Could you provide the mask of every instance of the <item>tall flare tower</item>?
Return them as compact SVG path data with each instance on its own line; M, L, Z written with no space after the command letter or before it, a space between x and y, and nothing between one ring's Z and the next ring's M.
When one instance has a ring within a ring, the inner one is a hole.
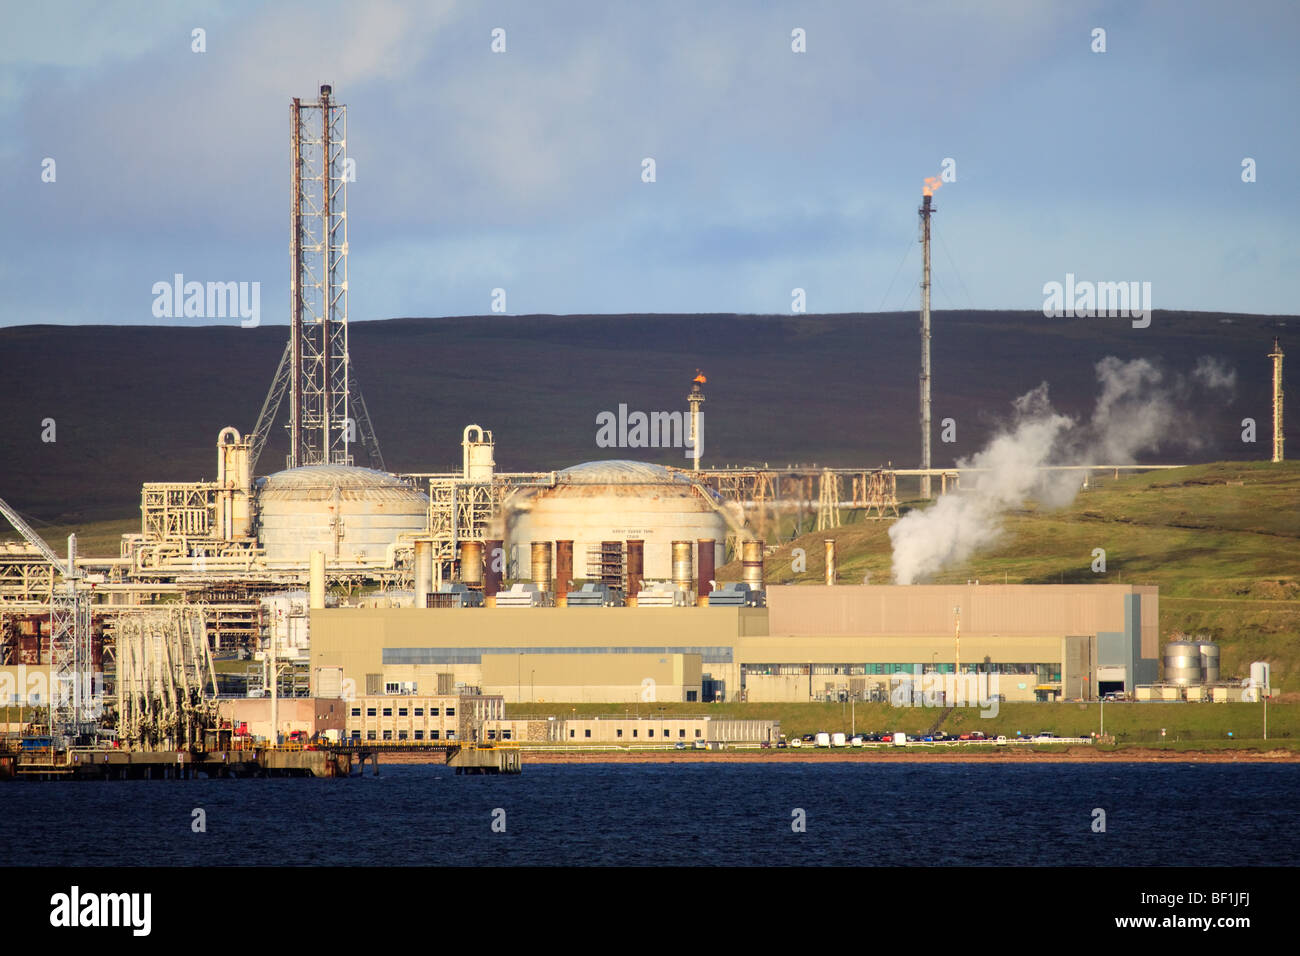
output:
M921 469L931 469L931 308L930 304L931 270L931 235L932 195L942 182L936 177L927 177L923 189L922 205L919 210L923 256L920 317L922 348L920 379L920 421L922 445ZM920 489L922 498L929 500L931 496L931 477L927 474L921 477Z
M1273 362L1273 445L1272 462L1282 462L1284 459L1282 366L1284 354L1276 337L1273 350L1269 355Z

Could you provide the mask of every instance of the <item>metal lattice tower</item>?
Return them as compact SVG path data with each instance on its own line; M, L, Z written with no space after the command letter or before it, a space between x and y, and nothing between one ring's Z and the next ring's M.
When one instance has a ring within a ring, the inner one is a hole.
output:
M51 576L52 588L50 598L50 652L49 673L50 733L55 737L69 739L92 733L102 709L102 702L92 682L91 614L88 596L78 585L81 577L76 567L76 535L69 536L66 562L51 549L14 509L0 498L0 513L49 563L62 581Z
M827 468L821 475L819 486L819 506L816 530L820 531L840 526L839 504L841 493L840 476Z
M346 183L351 174L346 158L346 107L331 100L331 86L324 85L315 103L294 98L291 104L292 168L290 338L252 437L252 461L255 466L270 427L287 392L289 399L289 468L315 464L353 464L353 445L362 445L371 467L385 470L378 443L350 361L348 338L348 295Z

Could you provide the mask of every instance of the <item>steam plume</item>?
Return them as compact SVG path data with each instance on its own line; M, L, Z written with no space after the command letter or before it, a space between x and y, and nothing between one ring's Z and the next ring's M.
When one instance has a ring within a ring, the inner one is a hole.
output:
M1052 509L1070 504L1080 487L1079 473L1041 471L1046 464L1131 464L1138 453L1174 444L1195 449L1200 443L1184 418L1195 384L1214 389L1232 389L1236 374L1212 359L1202 358L1191 377L1169 376L1144 358L1127 362L1108 356L1095 365L1100 391L1090 419L1083 424L1052 409L1046 381L1014 401L1011 421L977 455L958 461L958 467L982 470L964 480L960 492L943 496L930 508L910 512L890 528L895 583L913 584L967 559L976 551L993 545L1002 536L1001 519L1006 512L1031 500Z

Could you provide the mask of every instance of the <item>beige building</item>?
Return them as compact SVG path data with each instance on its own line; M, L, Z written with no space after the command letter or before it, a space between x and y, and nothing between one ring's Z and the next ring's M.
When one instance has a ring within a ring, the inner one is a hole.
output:
M701 701L702 655L675 653L626 653L592 654L547 653L540 650L529 650L513 654L483 653L481 657L481 678L483 693L501 695L509 704L527 701L600 702L651 702L660 701L697 702Z
M615 716L571 719L562 721L560 741L569 744L584 744L660 745L684 743L693 748L695 741L733 743L776 743L780 737L780 721L715 719L710 717L664 718Z
M747 698L751 700L886 699L900 683L935 675L986 675L992 692L1006 700L1086 698L1155 681L1158 644L1158 592L1153 586L1088 585L836 586L773 586L767 590L767 607L595 608L342 608L311 611L313 688L326 683L428 694L452 683L487 688L511 700L544 699L558 691L575 700L621 701L647 677L660 681L642 667L661 667L666 689L658 699L684 700L693 686L693 658L699 657L700 700ZM531 684L525 666L555 683ZM532 664L551 656L554 666Z
M421 695L393 694L389 695L368 695L341 702L346 711L345 738L355 742L436 742L473 740L477 736L486 740L485 725L496 725L505 718L504 702L500 697L476 695ZM512 728L503 728L501 739L513 739Z

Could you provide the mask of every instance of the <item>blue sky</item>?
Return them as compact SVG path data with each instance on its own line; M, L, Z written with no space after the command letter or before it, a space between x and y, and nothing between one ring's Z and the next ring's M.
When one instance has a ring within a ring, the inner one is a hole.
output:
M811 3L379 2L8 4L0 37L0 283L0 323L202 324L209 320L153 318L151 286L182 272L188 280L260 282L264 325L288 321L289 99L312 98L323 81L348 108L348 153L358 167L349 191L350 307L353 320L488 313L492 288L505 288L509 313L790 312L792 288L805 288L809 313L916 308L916 212L922 180L953 157L958 178L936 194L935 308L1042 308L1044 283L1065 278L1151 281L1154 307L1293 314L1300 299L1300 205L1296 190L1299 7L1293 3L815 2ZM1241 182L1242 158L1257 161L1257 183ZM641 182L642 158L656 159L657 182ZM207 52L191 53L192 28L205 29ZM506 53L490 52L494 27L506 29ZM791 52L792 29L806 30L807 53ZM56 159L57 181L41 182L43 158ZM1091 52L1095 27L1106 29L1106 53Z

